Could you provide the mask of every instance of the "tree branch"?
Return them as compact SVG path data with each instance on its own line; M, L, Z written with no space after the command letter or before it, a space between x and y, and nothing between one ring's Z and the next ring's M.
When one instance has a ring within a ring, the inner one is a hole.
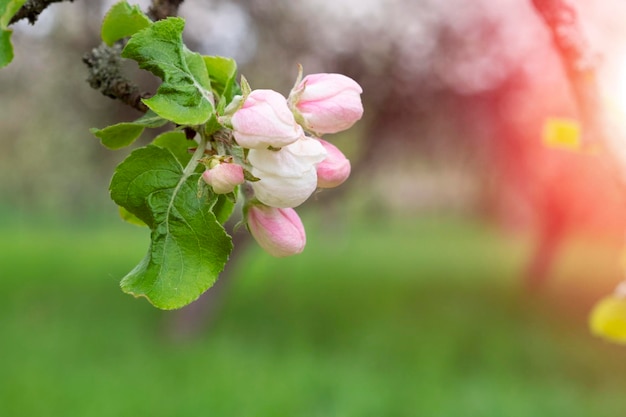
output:
M161 20L166 18L170 16L176 16L178 12L178 8L184 0L152 0L152 4L149 9L147 15L153 20Z
M28 19L30 24L34 24L37 20L39 16L50 4L58 2L67 1L73 2L73 0L27 0L24 4L13 17L8 24L13 24L20 20L24 19Z
M99 91L106 96L120 101L144 113L149 109L140 99L149 97L150 93L140 91L136 85L123 76L121 68L121 51L124 45L119 42L110 47L103 43L83 56L83 61L89 68L89 75L87 80L91 87ZM179 7L183 0L153 0L148 12L149 17L155 20L159 20L176 15ZM46 0L49 2L62 0Z
M150 97L150 93L141 93L138 87L123 76L121 69L121 55L122 45L118 43L110 47L103 43L83 56L83 61L89 68L89 75L87 80L91 87L99 91L104 95L113 99L117 99L130 106L144 113L149 109L140 99Z

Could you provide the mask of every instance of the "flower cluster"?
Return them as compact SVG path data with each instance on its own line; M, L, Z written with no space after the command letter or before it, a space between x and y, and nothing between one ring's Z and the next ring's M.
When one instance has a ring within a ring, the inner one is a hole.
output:
M233 159L231 155L217 155L211 158L203 177L216 193L231 193L248 179L251 192L245 193L244 216L249 230L261 247L274 256L286 256L299 253L304 249L306 238L303 225L293 208L302 204L318 188L331 188L342 184L350 175L350 162L337 147L319 137L323 134L339 132L349 128L362 117L363 109L360 96L363 90L353 79L340 74L313 74L302 78L301 70L297 80L287 99L276 91L264 89L253 90L242 80L243 96L235 99L222 118L223 123L231 129L234 146L243 148L242 157Z

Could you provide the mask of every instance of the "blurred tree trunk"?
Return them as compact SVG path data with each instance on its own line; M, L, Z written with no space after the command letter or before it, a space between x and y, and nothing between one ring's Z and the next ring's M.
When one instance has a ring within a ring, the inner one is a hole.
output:
M596 57L584 34L575 9L567 0L531 0L532 5L552 36L555 51L559 56L577 109L578 119L581 125L583 147L587 149L592 145L602 146L606 166L610 167L609 183L611 175L614 182L619 182L621 178L621 170L607 145L607 133L605 123L605 112L596 77ZM536 289L544 285L548 278L550 266L554 263L557 254L567 232L567 223L572 221L570 213L565 206L568 202L557 192L545 196L539 228L537 243L526 273L526 284L529 289ZM570 179L576 181L585 171L571 172ZM624 193L624 184L618 184L618 188ZM559 184L552 184L555 189Z

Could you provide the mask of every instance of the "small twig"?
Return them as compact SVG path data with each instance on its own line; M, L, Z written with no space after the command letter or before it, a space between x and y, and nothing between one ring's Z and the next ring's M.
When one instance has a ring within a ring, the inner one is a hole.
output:
M138 87L122 75L121 66L121 55L122 45L118 43L110 47L103 43L91 51L83 56L83 61L89 68L89 75L87 80L91 87L99 91L104 95L113 99L117 99L130 106L144 113L149 109L140 99L150 97L150 93L141 93Z
M118 43L111 47L103 43L83 56L83 61L89 68L89 75L87 80L92 88L100 91L103 95L120 101L144 113L149 109L140 99L151 96L147 92L142 93L136 85L123 76L121 66L122 59L120 55L123 48L122 43ZM183 0L154 0L148 12L149 17L154 20L159 20L176 15L179 7Z
M24 19L28 19L30 24L34 24L37 20L39 16L50 4L64 1L68 1L73 2L73 0L27 0L24 4L13 17L8 24L13 24L20 20Z
M152 0L152 4L148 10L148 16L153 20L161 20L166 18L170 16L176 16L178 12L178 9L183 0Z

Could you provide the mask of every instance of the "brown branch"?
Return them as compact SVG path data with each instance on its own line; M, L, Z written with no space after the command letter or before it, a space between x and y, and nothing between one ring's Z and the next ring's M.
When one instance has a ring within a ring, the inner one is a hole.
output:
M119 100L133 108L145 113L149 108L140 100L151 95L145 92L140 92L139 88L122 74L121 65L121 51L124 45L120 42L111 47L103 43L83 56L83 61L89 68L89 75L87 80L91 87L100 91L104 96ZM157 20L176 15L179 7L183 0L153 0L152 5L147 13L153 20ZM62 0L47 0L51 1L64 1Z
M152 0L152 4L148 11L148 16L155 21L164 19L170 16L176 16L178 12L179 7L184 0Z
M68 1L73 2L73 0L27 0L24 4L13 17L10 21L9 24L15 23L23 19L28 19L30 24L34 24L37 20L39 16L50 4L64 1Z
M91 87L99 91L104 95L113 99L117 99L130 106L144 113L149 109L140 99L150 97L150 93L141 93L138 87L122 75L121 64L122 59L120 55L122 49L122 45L118 43L110 47L103 43L102 44L83 56L83 61L89 68L89 75L87 80Z

